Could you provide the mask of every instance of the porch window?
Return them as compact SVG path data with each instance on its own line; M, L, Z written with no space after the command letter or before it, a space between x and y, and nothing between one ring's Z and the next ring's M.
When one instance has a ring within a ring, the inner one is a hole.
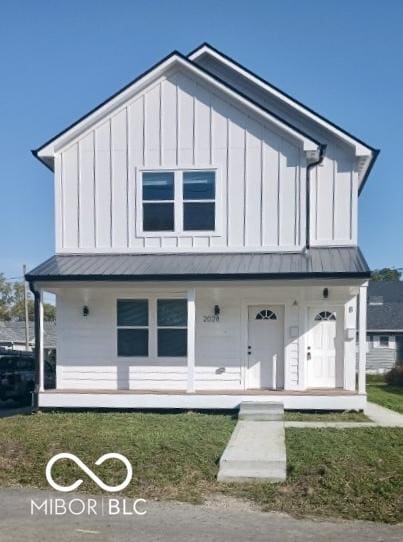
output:
M147 357L149 348L149 315L148 300L144 299L117 300L117 352L118 356L126 357Z
M187 301L182 299L159 299L157 302L157 347L158 357L182 357L187 355Z

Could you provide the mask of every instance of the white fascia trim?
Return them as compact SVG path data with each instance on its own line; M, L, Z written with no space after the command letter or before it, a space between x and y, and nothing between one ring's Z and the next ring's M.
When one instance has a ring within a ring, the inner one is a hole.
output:
M208 54L248 79L261 88L270 93L321 125L341 139L352 145L355 149L356 156L367 156L372 157L372 150L346 134L305 108L276 89L265 83L247 71L243 69L204 44L200 49L192 53L189 57L190 61L195 61L204 54Z
M317 150L319 146L318 142L305 135L260 107L219 81L213 76L207 73L187 59L175 54L174 54L130 86L72 127L38 151L39 158L53 157L56 151L117 108L130 99L157 78L162 76L166 71L176 64L193 73L232 98L233 99L265 119L285 133L302 142L304 151L310 151Z

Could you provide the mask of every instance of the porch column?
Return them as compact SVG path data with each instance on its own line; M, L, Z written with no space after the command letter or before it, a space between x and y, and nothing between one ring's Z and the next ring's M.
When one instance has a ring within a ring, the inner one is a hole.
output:
M40 290L39 311L39 333L40 337L39 360L39 391L44 391L44 320L43 297L43 290Z
M30 282L30 288L34 296L35 327L35 382L33 402L33 409L34 411L38 409L39 397L39 392L44 390L44 366L43 343L43 294L41 289L36 289L34 284Z
M194 379L195 357L195 336L196 314L195 301L196 291L194 288L187 291L187 392L190 393L195 391Z
M366 363L367 319L367 283L359 288L359 353L358 376L358 393L363 394L366 392Z

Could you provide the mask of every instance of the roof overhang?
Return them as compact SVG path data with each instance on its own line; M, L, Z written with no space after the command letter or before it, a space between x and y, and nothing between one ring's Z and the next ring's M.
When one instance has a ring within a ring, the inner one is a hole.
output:
M360 182L359 193L361 192L380 151L374 148L321 115L259 76L236 61L218 50L207 43L204 43L187 55L191 61L197 63L198 59L204 55L209 55L234 71L241 76L247 79L263 90L301 113L335 136L354 148L354 151L359 163L359 172Z
M84 132L103 120L106 116L117 110L154 81L169 71L179 67L200 78L215 89L220 91L236 102L275 126L283 133L287 134L301 143L304 151L310 153L319 151L321 143L312 137L254 101L227 83L191 61L190 59L178 52L174 51L109 98L37 149L32 151L34 155L48 167L53 170L53 158L58 151Z
M370 275L369 267L358 248L343 247L341 248L312 248L308 252L288 253L223 253L143 254L115 254L57 255L52 257L27 274L25 279L30 282L79 281L203 281L258 280L345 278L367 279Z

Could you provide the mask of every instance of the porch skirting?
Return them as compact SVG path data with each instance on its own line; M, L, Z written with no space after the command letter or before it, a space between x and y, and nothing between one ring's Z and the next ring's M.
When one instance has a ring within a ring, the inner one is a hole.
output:
M285 409L294 410L304 409L313 410L364 410L366 405L366 395L339 389L332 390L284 391L258 390L251 390L246 392L214 391L203 391L191 393L173 390L169 391L127 390L114 391L106 390L52 390L40 392L39 397L39 408L95 408L128 409L237 409L242 401L270 401L283 403Z

